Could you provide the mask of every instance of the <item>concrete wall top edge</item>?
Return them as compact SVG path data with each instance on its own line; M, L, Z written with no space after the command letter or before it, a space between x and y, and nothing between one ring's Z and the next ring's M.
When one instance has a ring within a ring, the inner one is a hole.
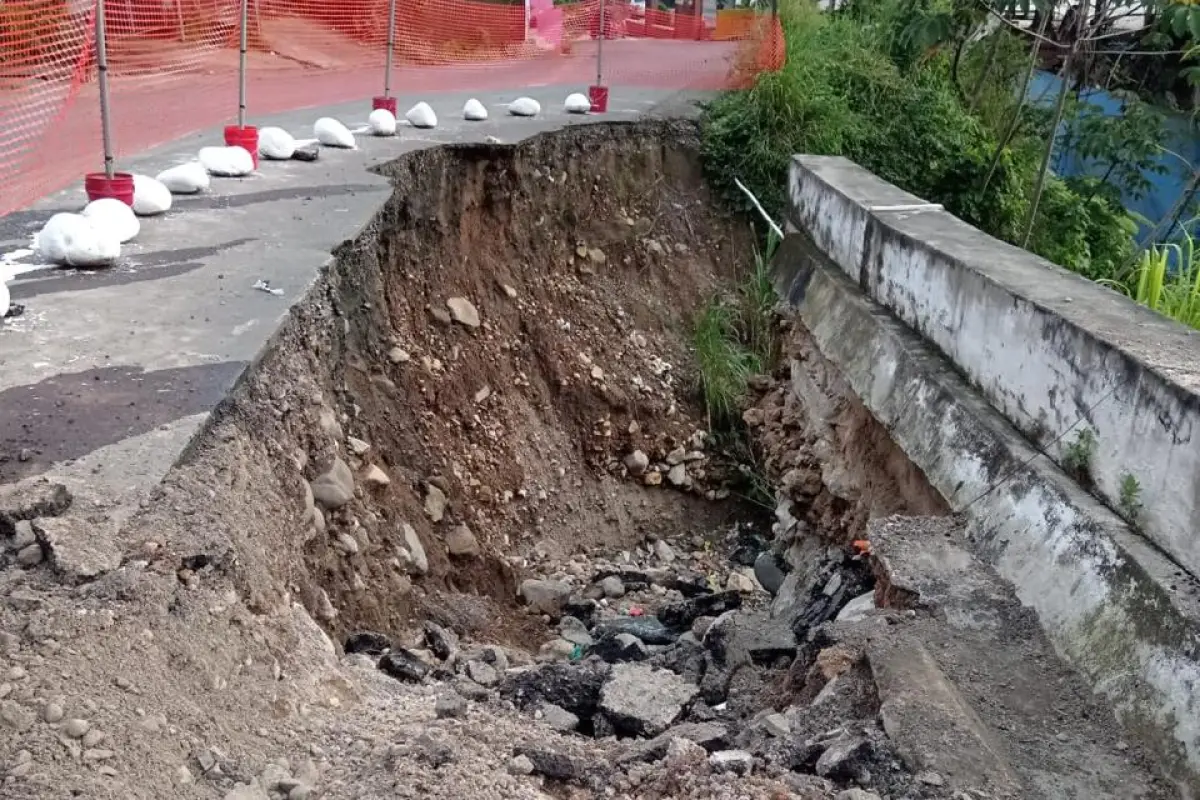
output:
M1194 393L1200 393L1200 333L1138 304L1123 295L1021 249L991 237L949 213L930 211L926 212L874 212L876 222L977 273L1014 294L1058 316L1075 327L1129 355L1162 378Z
M840 156L794 155L793 164L810 173L853 202L868 209L874 206L902 206L922 204L929 202L882 180L854 162Z
M1002 242L944 211L879 211L871 211L876 222L1001 286L1014 295L1046 309L1077 328L1129 355L1166 381L1195 394L1200 394L1200 333L1131 301L1126 297L1015 246ZM927 202L889 183L844 157L800 155L793 157L793 170L804 172L866 211L878 206L913 205Z

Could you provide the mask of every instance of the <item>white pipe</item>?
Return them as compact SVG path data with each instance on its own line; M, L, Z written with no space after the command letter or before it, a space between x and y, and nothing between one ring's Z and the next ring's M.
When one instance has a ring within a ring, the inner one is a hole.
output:
M755 196L736 176L734 180L739 189L746 194L768 225L781 241L784 237L784 232L780 227L768 214L759 201Z

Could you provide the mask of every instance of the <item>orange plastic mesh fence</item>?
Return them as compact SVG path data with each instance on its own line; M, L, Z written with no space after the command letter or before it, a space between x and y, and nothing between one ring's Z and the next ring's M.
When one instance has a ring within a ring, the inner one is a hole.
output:
M0 214L8 213L103 166L94 40L95 0L0 0ZM498 2L494 0L397 0L392 93L517 89L533 85L577 85L581 91L594 82L602 0ZM105 0L111 119L117 159L213 125L236 119L241 0ZM362 99L382 94L390 0L248 0L248 124L258 115ZM719 11L709 18L682 4L670 12L618 0L604 0L603 84L671 89L721 89L748 82L756 73L782 64L782 35L770 14L747 10Z

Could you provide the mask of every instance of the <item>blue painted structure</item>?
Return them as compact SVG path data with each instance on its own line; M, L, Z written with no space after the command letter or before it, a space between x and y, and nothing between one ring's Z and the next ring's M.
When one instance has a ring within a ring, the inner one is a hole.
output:
M1122 197L1122 201L1127 209L1155 222L1163 218L1172 208L1190 180L1193 167L1181 162L1177 157L1164 153L1158 161L1168 169L1164 174L1151 174L1147 176L1151 188L1143 198ZM1189 117L1181 114L1167 112L1167 134L1165 147L1187 159L1192 165L1200 165L1200 138L1196 134L1196 126ZM1089 175L1102 176L1104 168L1060 146L1056 148L1050 167L1061 176ZM1053 73L1040 72L1035 77L1030 88L1031 103L1054 105L1061 82ZM1101 89L1091 89L1084 92L1081 99L1100 108L1108 115L1116 116L1121 113L1122 102ZM1186 212L1182 221L1189 221Z

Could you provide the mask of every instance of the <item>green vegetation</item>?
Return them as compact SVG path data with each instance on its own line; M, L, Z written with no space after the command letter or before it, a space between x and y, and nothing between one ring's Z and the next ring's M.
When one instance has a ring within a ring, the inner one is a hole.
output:
M1151 245L1141 256L1136 268L1126 282L1114 281L1101 281L1147 307L1193 328L1200 328L1200 253L1196 252L1193 238L1187 231L1190 225L1185 227L1182 242L1162 245ZM1173 254L1175 268L1171 268Z
M694 330L693 343L700 373L701 388L710 422L710 428L729 425L738 419L750 377L760 370L760 362L739 342L737 322L737 308L726 298L718 296L709 301L701 313Z
M1125 473L1122 478L1119 495L1119 509L1128 521L1136 523L1141 513L1143 507L1141 499L1141 484L1133 474Z
M967 0L853 0L834 13L822 13L808 0L782 0L779 12L789 55L782 71L762 75L751 89L724 94L706 109L702 150L712 181L732 202L745 206L732 181L740 177L775 215L784 206L787 163L792 153L844 155L913 194L943 204L949 211L997 237L1019 245L1090 278L1126 285L1136 262L1133 220L1116 201L1119 187L1140 178L1139 168L1154 151L1161 122L1138 105L1120 129L1097 114L1073 134L1077 145L1109 167L1104 179L1066 182L1045 169L1047 143L1057 128L1055 114L1029 107L1022 90L1030 72L1031 54L1027 38L1004 26L985 29L986 12ZM1064 96L1062 113L1084 114Z
M771 368L778 356L775 309L777 297L769 272L771 258L779 241L771 236L765 249L755 252L753 267L730 296L716 295L704 308L695 323L692 340L700 375L700 386L709 418L710 429L734 429L740 420L742 403L751 377Z
M1061 461L1062 468L1083 485L1090 485L1092 480L1091 471L1097 444L1095 433L1089 428L1081 429L1075 439L1064 448Z

